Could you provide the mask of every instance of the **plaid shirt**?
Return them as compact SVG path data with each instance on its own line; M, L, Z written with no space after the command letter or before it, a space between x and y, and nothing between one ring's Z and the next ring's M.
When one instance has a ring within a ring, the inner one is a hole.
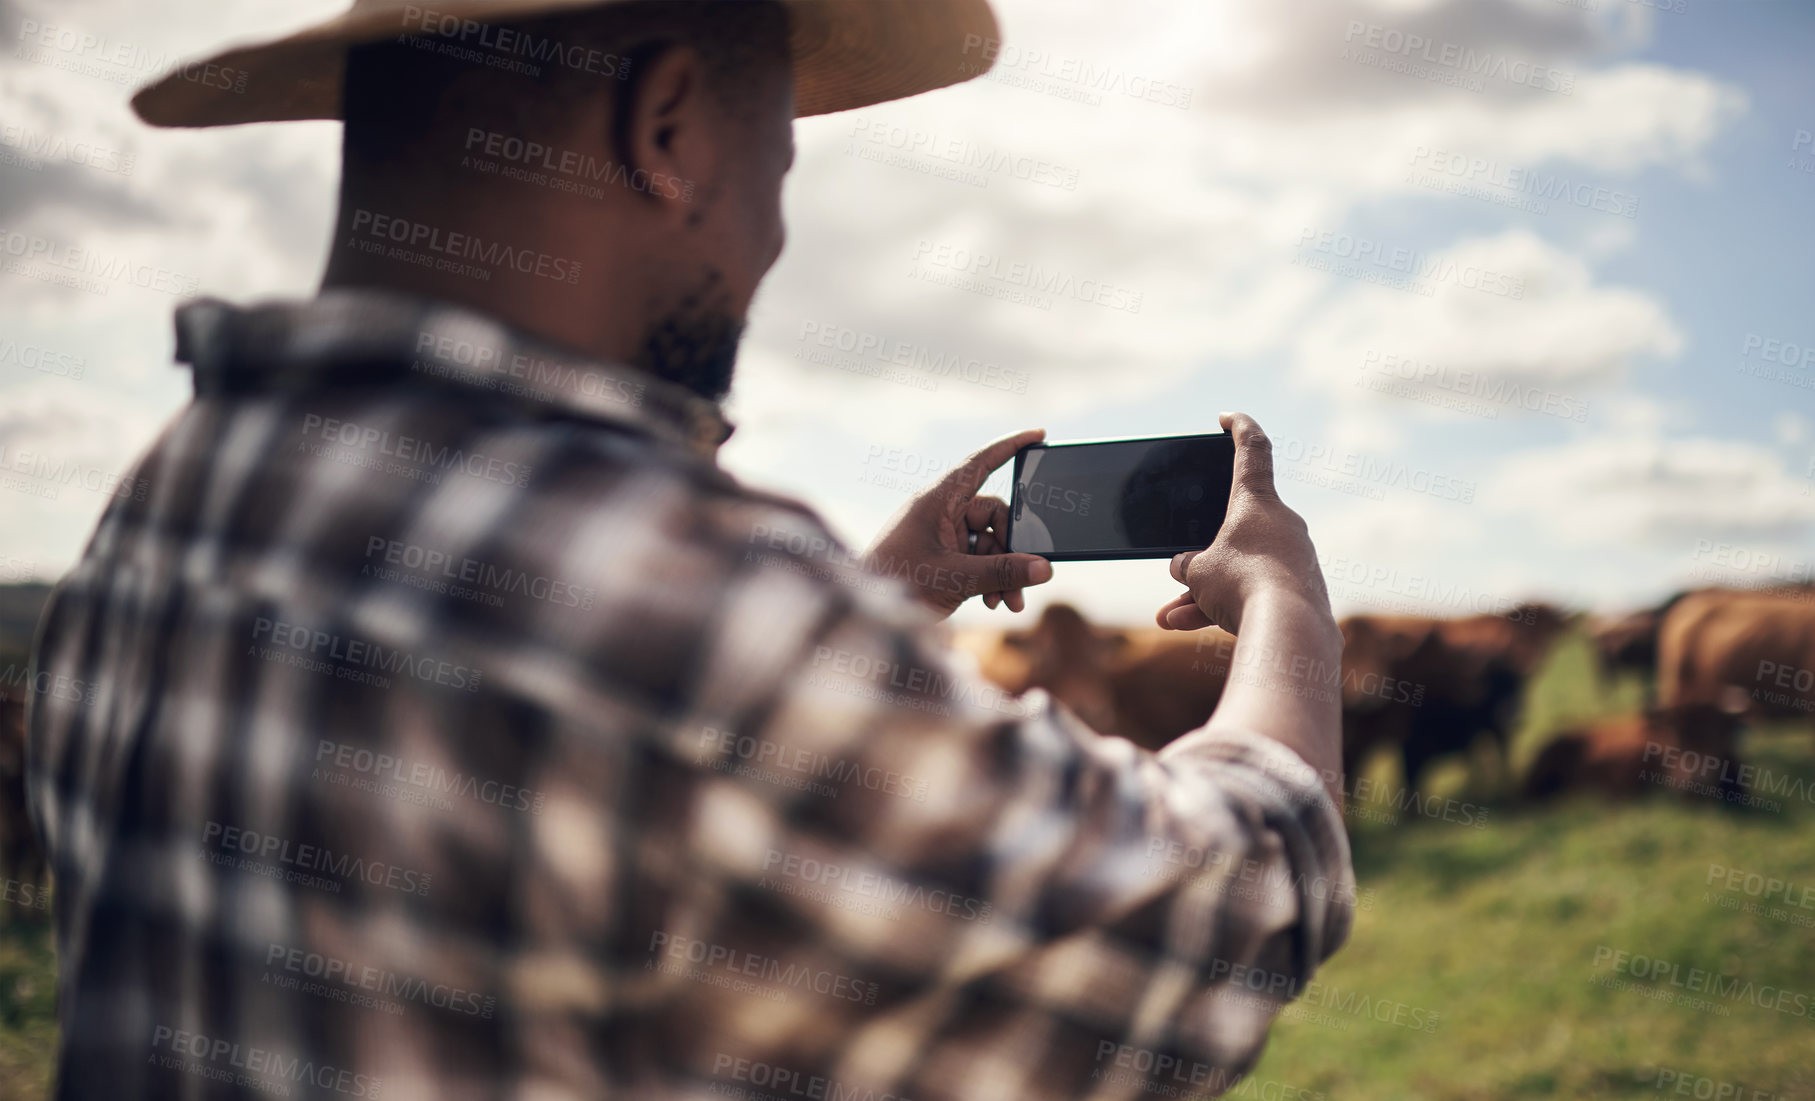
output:
M945 647L904 583L861 565L802 505L745 488L715 464L729 427L713 405L639 372L564 355L467 310L370 291L329 291L313 302L240 309L205 300L178 313L178 358L194 366L196 396L145 456L47 609L35 662L51 685L33 704L30 779L34 816L54 865L60 963L59 1097L682 1098L1122 1098L1219 1093L1256 1059L1272 1017L1347 936L1355 895L1344 826L1310 767L1270 739L1191 736L1157 756L1092 732L1041 696L1005 698Z

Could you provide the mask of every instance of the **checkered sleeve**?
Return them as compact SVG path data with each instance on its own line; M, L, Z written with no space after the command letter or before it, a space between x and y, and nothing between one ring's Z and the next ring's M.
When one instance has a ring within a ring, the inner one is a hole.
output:
M1346 834L1315 772L1290 750L1257 735L1194 735L1157 757L1120 739L1099 736L1037 692L1025 700L1002 694L931 637L926 616L890 585L858 568L785 555L764 559L734 585L714 640L698 711L677 737L705 778L693 826L693 877L721 917L686 934L714 950L826 977L850 997L782 1001L752 1015L734 1002L700 1000L714 1049L687 1053L691 1073L712 1091L822 1079L824 1092L872 1089L911 1098L1142 1097L1171 1086L1182 1096L1222 1093L1257 1059L1271 1019L1347 936L1355 894ZM822 538L804 521L797 547Z

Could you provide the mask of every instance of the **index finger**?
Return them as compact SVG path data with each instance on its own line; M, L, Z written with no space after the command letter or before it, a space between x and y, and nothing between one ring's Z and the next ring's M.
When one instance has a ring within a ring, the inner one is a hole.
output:
M1022 448L1045 439L1045 429L1030 429L999 438L975 452L962 463L947 473L938 484L939 490L953 498L966 501L975 496L990 475L1010 459Z

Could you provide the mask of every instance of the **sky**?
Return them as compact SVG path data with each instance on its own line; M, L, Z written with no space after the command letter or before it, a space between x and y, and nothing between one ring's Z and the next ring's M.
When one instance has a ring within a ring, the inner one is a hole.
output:
M790 243L754 302L728 413L738 427L721 461L748 483L801 496L858 549L912 493L996 435L1043 426L1053 440L1213 431L1219 410L1249 411L1273 436L1282 497L1308 520L1338 610L1466 615L1536 598L1609 613L1654 602L1685 586L1806 580L1815 549L1815 5L1785 0L1140 0L1126 4L1000 0L994 70L967 84L872 108L798 121L798 157L784 196ZM171 310L192 293L245 302L312 295L327 253L337 175L338 123L313 121L182 133L145 128L129 113L129 92L179 60L318 21L343 4L0 0L0 580L52 579L73 564L117 480L189 397L187 373L172 365ZM1063 563L1028 603L1067 600L1102 620L1143 621L1178 591L1163 562ZM41 257L74 248L139 277L61 281ZM972 602L959 622L1008 624Z

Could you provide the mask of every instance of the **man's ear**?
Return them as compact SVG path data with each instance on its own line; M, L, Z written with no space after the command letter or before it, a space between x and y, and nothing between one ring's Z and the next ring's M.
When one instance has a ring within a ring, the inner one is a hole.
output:
M621 91L613 144L624 164L628 186L648 202L680 212L691 210L696 181L712 180L721 154L712 106L708 99L706 66L696 49L682 44L663 44L631 58L630 74Z

